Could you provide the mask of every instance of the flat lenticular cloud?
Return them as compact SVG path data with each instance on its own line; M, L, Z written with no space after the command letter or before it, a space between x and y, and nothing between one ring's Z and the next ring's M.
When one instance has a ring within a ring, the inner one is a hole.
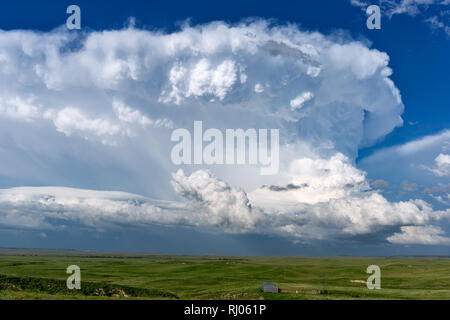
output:
M69 184L74 178L83 189L49 188L13 188L0 190L0 224L13 228L60 228L70 221L96 229L106 229L120 226L173 225L223 232L273 234L295 239L334 239L385 232L405 226L423 226L448 217L449 211L437 211L420 198L401 202L390 202L371 188L365 172L355 167L355 159L359 148L372 145L403 123L401 116L404 108L399 91L390 78L389 56L360 42L301 30L295 25L274 26L264 20L254 20L233 25L217 22L182 29L169 34L131 28L99 32L73 33L60 29L45 33L19 30L0 32L0 137L16 137L3 140L0 151L5 164L0 170L0 176L13 180L25 180L34 185ZM255 166L177 166L171 162L171 134L174 129L190 127L198 119L210 128L224 129L273 128L280 132L280 170L276 176L263 177ZM121 189L136 188L133 193L90 191L93 178L97 184L107 181L100 189ZM71 167L82 168L75 178ZM22 170L12 170L14 164L20 164Z

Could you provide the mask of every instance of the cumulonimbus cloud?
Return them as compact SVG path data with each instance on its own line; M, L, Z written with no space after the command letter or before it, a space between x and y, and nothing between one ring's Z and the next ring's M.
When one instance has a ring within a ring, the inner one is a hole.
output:
M371 188L364 172L354 165L359 148L371 145L402 124L403 105L400 93L390 78L389 57L386 53L368 47L367 43L300 30L296 25L275 26L264 20L252 20L233 25L217 22L182 29L172 33L153 32L132 27L120 30L73 33L62 29L42 33L22 30L0 32L0 118L2 135L21 137L0 150L5 163L23 163L28 180L38 179L47 185L55 173L39 164L49 159L57 166L101 164L95 167L119 185L125 180L104 164L116 161L129 172L135 173L127 184L166 186L163 192L178 197L165 202L131 194L104 193L74 189L4 189L1 193L0 223L11 227L50 228L72 221L95 228L105 228L123 224L139 225L146 224L181 225L230 232L250 232L274 234L303 239L319 239L367 234L408 225L424 225L446 217L448 212L434 210L423 200L390 202ZM231 166L208 168L204 166L179 168L170 162L170 133L173 128L190 127L194 120L201 120L211 128L276 128L280 130L280 174L263 179L254 168ZM2 167L0 174L14 180L22 174ZM23 162L22 152L39 161ZM36 141L40 141L47 152L36 149ZM89 155L79 151L91 145ZM63 182L70 170L62 170ZM65 149L64 157L57 156Z

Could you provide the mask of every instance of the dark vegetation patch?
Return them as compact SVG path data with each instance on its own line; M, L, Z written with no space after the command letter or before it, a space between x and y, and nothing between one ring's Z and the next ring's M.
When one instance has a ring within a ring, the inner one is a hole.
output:
M31 291L55 295L56 294L77 294L87 296L121 297L134 297L153 298L178 299L179 297L170 292L154 289L141 288L119 285L115 285L98 282L90 282L82 281L80 290L68 290L65 280L60 280L43 278L21 277L15 277L3 275L0 275L0 290L27 291Z

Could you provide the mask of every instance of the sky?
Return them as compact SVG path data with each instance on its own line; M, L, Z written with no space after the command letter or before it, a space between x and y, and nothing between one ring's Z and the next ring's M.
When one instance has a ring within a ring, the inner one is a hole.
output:
M1 3L0 24L0 247L13 247L152 252L186 254L289 255L450 255L450 123L449 102L450 4L449 0L229 1L150 2L136 1L18 1ZM194 121L201 121L203 128L225 133L229 129L277 130L279 137L279 162L275 174L261 174L262 163L250 164L179 164L173 161L174 133L183 128L194 136ZM68 31L66 8L74 3L81 8L81 29ZM367 6L377 4L381 11L381 29L367 29Z

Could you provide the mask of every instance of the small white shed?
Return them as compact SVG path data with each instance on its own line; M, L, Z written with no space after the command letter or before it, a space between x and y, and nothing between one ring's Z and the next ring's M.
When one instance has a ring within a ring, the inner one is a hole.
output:
M264 282L262 286L263 292L265 292L278 293L279 291L278 286L271 282Z

